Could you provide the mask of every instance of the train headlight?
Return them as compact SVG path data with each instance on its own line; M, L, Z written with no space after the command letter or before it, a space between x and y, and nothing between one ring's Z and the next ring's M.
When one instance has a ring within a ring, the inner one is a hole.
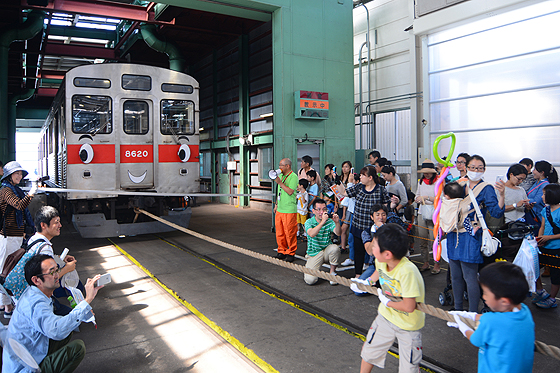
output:
M91 145L89 144L83 144L80 148L79 155L82 162L86 164L90 163L93 159L94 155L94 151Z
M177 153L182 163L183 162L184 163L188 161L190 157L191 154L189 146L185 144L182 144L179 149L178 153Z

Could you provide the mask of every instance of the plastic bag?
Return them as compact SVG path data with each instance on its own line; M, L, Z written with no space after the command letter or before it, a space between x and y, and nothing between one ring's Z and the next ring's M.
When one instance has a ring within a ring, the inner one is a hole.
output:
M492 236L487 228L483 230L481 251L483 256L489 257L493 255L497 252L498 248L501 247L501 241L500 241L496 238L492 237Z
M71 287L75 288L77 287L79 282L79 278L78 274L76 270L66 273L60 280L60 285L63 287L69 288Z
M538 257L539 251L537 247L537 242L535 238L531 236L531 238L525 237L522 242L521 246L512 264L518 265L523 271L528 282L529 286L529 290L532 292L536 292L536 280L539 275L539 259Z

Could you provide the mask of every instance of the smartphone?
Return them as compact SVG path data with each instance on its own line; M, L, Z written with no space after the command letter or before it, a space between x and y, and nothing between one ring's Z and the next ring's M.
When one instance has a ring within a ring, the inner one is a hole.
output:
M97 287L107 284L111 282L111 275L109 273L102 275L97 281Z

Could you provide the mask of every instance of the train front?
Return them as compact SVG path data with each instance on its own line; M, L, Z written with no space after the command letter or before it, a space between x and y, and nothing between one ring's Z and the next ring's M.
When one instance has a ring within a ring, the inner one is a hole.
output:
M59 120L53 113L52 132L47 138L58 138L58 154L47 162L51 169L57 169L54 185L70 190L65 195L66 206L72 214L72 222L83 237L101 237L152 233L170 230L168 226L134 211L134 207L139 207L182 226L188 226L191 214L188 195L199 192L198 82L186 74L156 67L128 64L104 64L78 67L67 72L65 83L65 92L59 101ZM58 123L66 124L56 129Z

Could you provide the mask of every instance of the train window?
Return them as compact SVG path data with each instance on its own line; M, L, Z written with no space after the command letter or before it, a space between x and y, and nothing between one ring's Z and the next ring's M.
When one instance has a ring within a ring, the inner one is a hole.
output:
M106 96L80 95L74 95L72 98L72 129L74 133L103 134L107 134L112 132L112 101L110 97Z
M151 76L134 75L128 74L123 74L122 79L122 88L126 90L130 90L151 91Z
M177 84L167 83L163 83L161 86L161 90L164 92L180 93L189 94L193 93L193 89L194 90L192 85Z
M109 79L87 78L80 77L76 77L75 79L74 77L74 85L77 87L81 87L102 88L109 88L111 87L111 83Z
M192 101L184 100L161 100L161 133L165 135L185 135L194 134L195 129L194 116L194 104Z
M147 102L143 101L137 101L129 100L124 103L123 108L124 113L123 128L125 133L130 134L144 134L148 133L149 127L149 110Z

